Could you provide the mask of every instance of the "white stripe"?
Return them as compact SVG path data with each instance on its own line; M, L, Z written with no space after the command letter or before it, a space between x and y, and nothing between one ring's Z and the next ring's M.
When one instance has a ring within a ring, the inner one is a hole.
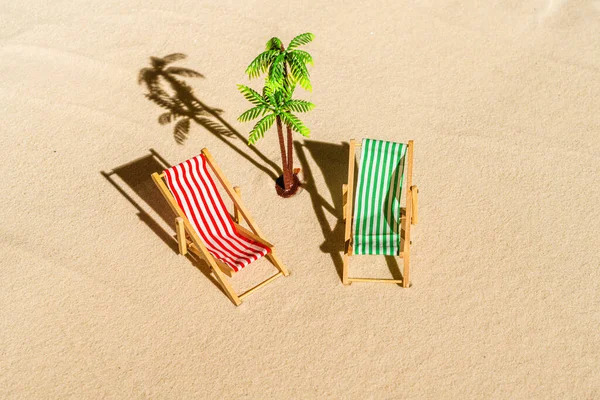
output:
M394 176L395 166L389 179L389 183L387 195L387 205L386 216L387 220L390 224L390 228L393 230L394 223L392 215L393 192L393 186L392 188ZM390 235L388 242L388 249L392 244L392 236ZM397 151L398 144L393 142L393 149Z
M204 223L197 212L195 214L191 208L194 199L186 200L184 190L185 182L179 183L174 179L177 175L182 181L183 177L181 175L183 170L182 166L180 165L173 167L173 181L179 196L186 207L186 215L193 225L198 235L202 238L207 249L219 259L227 263L233 262L233 260L221 251L220 246L215 246L213 242L210 234ZM193 221L195 216L198 221L199 226ZM205 237L200 233L203 232ZM188 197L191 194L187 193Z
M355 219L355 226L356 238L357 244L354 246L362 250L363 248L364 229L363 228L362 220ZM367 151L367 147L370 139L363 139L362 143L362 147L360 165L364 166L368 165L369 155ZM362 187L364 185L368 178L367 172L364 167L359 172L359 180L357 189L357 193L361 193ZM364 210L365 206L365 202L366 194L364 190L362 194L361 205L361 209L360 216L364 219L365 214ZM365 172L361 180L360 178L360 174L363 170ZM365 161L363 165L363 160L366 155Z
M230 266L233 270L237 271L269 252L266 248L259 246L237 233L226 211L221 203L219 194L214 187L203 162L202 155L189 160L191 167L185 162L180 164L165 171L168 175L172 190L181 203L184 213L200 237L204 241L207 248L213 255ZM211 221L209 215L215 216L215 222ZM201 219L202 214L206 216L206 222ZM201 190L206 201L204 201L199 190ZM223 222L218 216L223 217ZM187 184L185 178L190 181ZM205 239L200 233L204 233Z
M211 198L213 203L218 209L216 210L223 218L226 221L225 226L227 233L222 230L222 234L229 237L241 246L246 244L256 251L261 252L265 250L265 249L250 242L245 243L236 233L228 218L227 211L223 209L219 199L220 195L216 192L214 187L210 183L208 173L201 163L203 160L197 160L201 177L205 179L201 180L198 172L195 168L194 172L199 182L206 182L205 189L209 189L210 193L207 197ZM251 249L246 250L247 251L254 255Z
M189 214L185 213L189 216L196 216L199 224L203 226L196 226L198 234L200 234L199 229L206 233L206 238L207 240L205 244L209 249L221 258L234 262L232 258L228 256L227 251L219 243L215 241L210 229L206 226L206 223L212 224L210 220L204 222L200 216L200 213L195 204L192 194L189 189L188 185L185 181L183 175L185 173L184 164L176 165L173 169L178 176L182 186L179 189L181 193L185 192L190 203L187 206ZM202 202L197 202L202 206L203 206ZM185 200L184 196L181 197Z
M195 159L198 163L198 169L194 168L193 172L197 180L202 186L203 193L211 200L211 205L215 211L224 218L224 223L219 221L219 226L226 230L221 230L221 236L230 240L233 246L236 246L242 254L237 260L245 266L249 264L260 257L257 253L262 253L265 249L260 247L258 252L253 250L256 246L248 242L249 249L244 246L244 241L234 231L232 223L228 217L227 212L223 207L221 203L219 194L213 186L208 175L208 171L204 167L203 160L198 157Z
M232 250L235 254L237 259L246 258L246 253L244 249L239 247L241 246L234 242L230 243L226 242L225 228L219 216L223 216L222 213L223 212L214 196L210 192L208 194L210 183L202 180L198 174L197 167L193 164L191 174L193 174L197 184L202 192L204 198L207 198L206 204L202 204L211 214L215 216L215 222L219 230L214 232L214 235L221 238L226 246ZM189 160L194 164L194 161L199 161L196 159ZM203 165L199 164L198 167L201 169ZM196 186L194 189L197 190Z
M393 154L389 154L385 165L383 181L383 185L382 199L385 194L389 189L389 173L391 161L394 159ZM389 218L386 218L387 213L382 208L381 213L381 221L379 230L381 233L385 232L385 226ZM387 248L391 239L388 234L383 241L380 241L380 252L383 252L384 246ZM394 143L390 143L388 148L388 152L394 148ZM383 206L386 203L382 201L380 204Z
M406 145L402 144L401 145L399 168L399 182L396 193L394 197L395 201L397 204L393 211L397 211L397 217L394 218L395 225L394 226L394 232L399 235L398 242L401 240L401 232L399 232L401 212L401 196L404 174L404 166L405 162L404 157ZM398 252L400 243L395 243L396 246L398 246Z
M361 215L362 219L358 221L358 236L362 245L362 249L364 252L364 245L362 240L364 237L365 230L363 227L363 221L366 217L365 209L366 207L366 197L367 195L366 190L363 190L361 204ZM363 147L361 157L361 165L368 166L370 161L370 156L371 152L368 151L367 147L369 147L370 143L369 139L363 139ZM359 187L361 190L363 185L364 186L368 180L368 170L365 169L363 179L359 183ZM367 156L363 165L363 156Z
M227 212L223 207L220 200L220 196L213 186L212 182L209 180L208 173L202 163L202 159L197 158L198 164L198 169L194 169L194 174L202 186L202 190L206 197L210 199L212 208L224 219L224 222L219 221L219 226L222 228L220 232L221 236L224 240L229 239L239 252L242 255L236 260L244 266L249 264L260 257L252 248L246 248L242 239L236 235L231 222L228 217ZM252 243L248 243L249 247ZM262 247L260 250L264 250Z
M374 230L376 222L375 219L375 211L372 207L378 203L375 203L375 199L377 188L376 184L375 179L372 179L369 181L370 185L369 184L370 191L368 197L368 201L369 203L367 209L367 219L370 223L368 224L369 230L368 234L372 237L375 233ZM374 147L373 151L370 152L374 155L373 163L377 163L378 160L376 156L378 152L381 145L381 141L376 141ZM373 174L371 174L372 178L376 178L377 176L377 171L373 167ZM370 249L369 249L369 251L375 251Z
M242 257L241 252L222 239L220 244L219 242L219 232L217 229L222 229L221 224L218 218L216 218L214 223L208 215L211 213L214 215L214 209L210 210L208 207L212 205L206 203L202 198L198 189L197 184L202 182L194 182L191 175L187 161L182 164L186 175L188 175L191 182L188 185L187 190L193 190L194 194L196 195L197 203L202 209L202 213L208 217L205 218L209 229L211 242L223 252L228 253L227 255L234 259L238 259ZM198 216L200 211L196 208L196 204L192 204L193 208Z
M374 230L373 235L377 232L380 225L379 221L377 219L379 216L379 210L377 209L380 204L380 181L376 181L374 188L374 202L376 209L374 210L373 219ZM379 153L382 153L384 148L385 143L380 143L381 148L379 152L376 153L379 165L378 170L375 177L381 178L382 173L384 165L383 161L379 155ZM382 249L380 246L380 252Z

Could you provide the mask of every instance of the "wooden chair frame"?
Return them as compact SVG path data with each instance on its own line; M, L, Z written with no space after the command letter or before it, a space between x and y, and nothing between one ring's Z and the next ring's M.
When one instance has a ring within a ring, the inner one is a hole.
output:
M280 276L289 276L288 270L275 254L274 245L267 241L241 200L239 187L232 187L208 150L205 148L200 151L206 158L208 164L233 202L234 206L234 211L233 215L234 223L239 234L247 238L262 244L270 249L270 253L265 256L275 267L279 272L241 294L236 293L229 282L227 276L231 277L233 272L226 264L214 257L208 250L181 209L164 181L165 173L153 173L152 178L160 191L176 215L176 233L180 254L185 255L189 250L207 262L224 291L233 303L237 306L241 304L243 299ZM249 230L240 225L240 216L245 220L250 228Z
M404 187L407 187L406 194L406 207L401 209L401 228L403 232L401 243L401 247L399 257L403 259L404 264L403 273L403 279L352 278L348 276L349 272L349 260L353 253L353 239L352 232L354 191L355 148L363 146L352 139L350 143L348 175L348 183L342 185L343 201L343 210L345 222L345 239L343 265L342 281L344 285L349 285L353 282L369 282L402 284L404 288L410 287L410 229L411 225L416 225L418 221L418 189L416 185L412 185L413 156L414 144L413 139L408 142L406 153L407 154L405 183Z

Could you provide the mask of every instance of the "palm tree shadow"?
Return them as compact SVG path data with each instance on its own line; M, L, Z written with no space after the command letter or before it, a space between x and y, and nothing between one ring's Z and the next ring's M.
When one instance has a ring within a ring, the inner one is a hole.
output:
M138 80L139 85L144 83L149 92L145 96L166 111L158 117L158 121L162 126L174 122L174 137L177 143L183 144L189 135L191 122L195 122L205 129L256 167L268 175L274 180L283 172L276 163L269 159L254 146L247 146L245 137L235 129L221 116L222 110L210 107L196 97L192 88L178 77L203 78L202 74L191 69L167 65L173 62L184 59L187 55L176 53L161 57L150 57L151 67L142 68L139 73ZM246 153L248 149L256 155L264 163L260 163ZM236 144L237 140L241 143L243 149Z
M344 236L345 224L342 217L343 208L342 199L342 185L347 180L347 156L349 147L348 143L338 144L306 140L302 143L294 142L295 150L303 172L305 182L301 185L309 193L316 218L321 228L324 240L320 247L321 251L330 255L340 278L342 278L343 261L341 253L344 249ZM326 185L330 192L331 202L320 194L315 183L313 171L307 157L307 152L318 166L325 180ZM335 217L335 223L333 227L328 222L327 213Z
M132 161L114 168L108 172L101 171L101 173L126 200L136 209L138 218L143 222L174 252L179 253L174 226L175 216L151 179L151 174L155 172L159 173L172 166L154 150L150 149L148 154ZM189 253L185 256L196 268L224 293L223 289L212 275L210 268L206 262Z

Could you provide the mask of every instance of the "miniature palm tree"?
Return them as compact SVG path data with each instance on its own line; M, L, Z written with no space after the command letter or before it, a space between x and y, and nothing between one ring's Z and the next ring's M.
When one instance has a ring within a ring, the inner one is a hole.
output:
M237 86L246 99L255 106L242 114L238 119L242 122L250 121L262 116L250 132L248 140L249 144L253 145L264 136L265 132L276 122L278 132L282 162L284 166L283 170L284 190L279 194L285 197L291 196L296 191L290 192L294 177L291 165L287 163L282 125L284 124L292 130L297 132L308 138L311 132L296 115L291 112L306 112L314 109L314 104L304 100L296 100L292 99L293 91L293 87L289 90L281 88L275 89L268 84L264 87L262 95L247 86L241 85Z
M312 41L315 36L311 33L304 33L293 38L286 49L279 38L273 37L266 43L266 50L257 56L249 65L246 72L251 79L259 76L267 71L266 86L274 94L281 91L280 98L287 98L290 102L296 84L300 84L305 90L312 90L307 64L314 64L310 54L297 48ZM285 120L280 113L274 117L278 127L280 146L282 150L284 193L291 196L297 189L296 178L293 173L293 142L292 131L296 131L304 135L290 120ZM287 135L287 155L285 151L286 145L282 131L282 123L286 125ZM312 103L304 102L306 104L310 104L310 108L302 110L302 112L315 108Z

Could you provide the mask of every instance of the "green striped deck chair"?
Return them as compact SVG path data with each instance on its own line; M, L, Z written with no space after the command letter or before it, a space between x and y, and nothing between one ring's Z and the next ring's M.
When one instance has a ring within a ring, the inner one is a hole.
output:
M354 282L381 282L401 284L404 288L410 286L410 226L417 223L418 216L417 212L418 188L412 185L413 152L414 144L412 140L406 144L370 139L364 139L361 146L354 140L350 141L348 184L343 185L344 215L346 224L345 237L345 249L342 280L346 286ZM349 258L353 255L373 255L398 256L404 260L403 279L352 278L348 276ZM356 194L354 190L355 154L356 147L362 147L357 177ZM400 207L403 191L406 197L404 207Z

